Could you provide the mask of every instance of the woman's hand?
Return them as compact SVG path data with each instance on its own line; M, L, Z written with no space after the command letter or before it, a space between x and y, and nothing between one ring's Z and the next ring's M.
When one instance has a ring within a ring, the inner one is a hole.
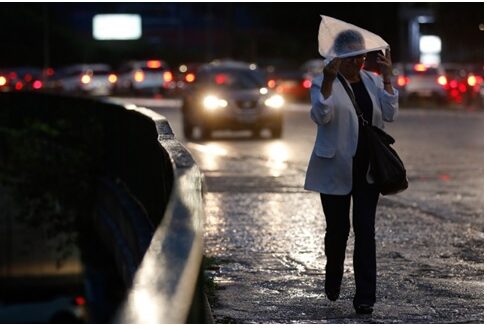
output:
M392 76L392 63L390 51L391 50L387 49L385 55L379 52L377 59L377 63L379 64L380 68L383 78L384 81L389 81L390 83Z
M333 82L337 76L341 62L342 60L339 58L335 58L331 61L324 67L323 72L323 82L321 88L321 92L323 95L326 100L331 94Z
M338 58L335 58L326 65L323 70L324 80L329 82L332 83L336 77L338 73L339 69L342 59L337 57Z

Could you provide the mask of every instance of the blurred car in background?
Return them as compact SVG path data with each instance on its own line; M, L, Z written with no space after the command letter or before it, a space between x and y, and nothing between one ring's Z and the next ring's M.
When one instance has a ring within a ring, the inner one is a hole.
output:
M467 77L467 94L465 103L468 105L472 104L481 106L483 109L484 101L484 65L472 65L470 68L469 73Z
M86 299L82 296L59 296L46 299L41 299L29 301L19 301L11 303L0 304L0 323L7 324L45 324L49 323L58 324L70 324L85 323L89 320L86 305Z
M183 127L185 138L192 139L195 128L199 129L199 138L204 139L211 137L212 130L244 129L251 130L254 136L260 136L261 130L265 128L269 129L273 138L280 138L282 134L282 125L283 119L282 108L284 101L282 96L273 92L267 88L264 74L256 68L255 64L250 64L239 62L217 61L201 66L197 71L194 83L184 96L182 109L183 115Z
M451 63L441 64L445 70L447 79L447 88L450 100L455 103L468 106L472 105L479 106L483 106L484 88L484 81L483 66L481 65L457 64Z
M105 64L78 64L76 65L72 65L59 69L54 82L50 83L64 93L79 95L111 95L118 77L113 72L110 66Z
M146 61L131 61L122 65L118 73L118 80L116 86L116 94L122 94L139 95L146 94L155 95L160 93L164 95L169 95L175 90L176 86L173 73L165 62L161 60L148 60Z
M17 72L18 81L17 83L20 90L37 91L43 89L44 86L43 81L43 71L41 68L33 67L20 67L15 69L16 74Z
M446 63L441 65L445 71L446 83L445 87L448 93L449 102L457 104L461 104L465 102L465 97L468 90L468 76L469 72L466 65L453 63Z
M259 60L258 65L266 75L267 87L282 95L286 100L299 101L305 101L309 100L309 89L311 86L311 79L309 75L305 73L299 65L293 62L281 59Z
M425 100L432 101L438 105L442 105L446 104L448 100L447 85L447 79L444 70L440 67L430 67L419 63L415 64L403 64L399 63L394 65L393 71L395 78L393 82L394 87L398 89L399 93L400 102L405 103L416 103L421 100Z
M12 68L0 69L0 91L24 91L26 90L35 91L39 90L43 88L43 74L42 69L34 67L16 67Z

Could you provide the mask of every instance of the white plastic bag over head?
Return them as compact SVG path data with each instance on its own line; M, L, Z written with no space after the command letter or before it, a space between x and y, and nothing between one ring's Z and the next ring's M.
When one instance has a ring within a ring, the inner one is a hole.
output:
M328 16L321 15L322 19L320 24L318 38L319 48L319 52L321 56L325 57L326 61L329 61L336 57L344 58L345 57L354 56L374 51L388 49L389 45L379 36L371 32L356 26Z

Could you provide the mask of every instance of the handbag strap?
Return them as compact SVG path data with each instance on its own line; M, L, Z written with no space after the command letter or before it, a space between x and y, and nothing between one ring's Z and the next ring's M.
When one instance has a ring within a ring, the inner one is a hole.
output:
M337 77L343 86L345 90L349 96L355 109L357 115L361 122L362 126L366 126L368 125L368 121L364 118L364 115L356 101L355 97L352 91L342 75L338 72Z

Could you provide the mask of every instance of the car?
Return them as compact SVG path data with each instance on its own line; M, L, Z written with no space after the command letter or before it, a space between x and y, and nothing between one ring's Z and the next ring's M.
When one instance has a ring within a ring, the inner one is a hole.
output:
M31 324L35 323L39 324L56 323L68 324L85 323L88 321L88 311L86 305L86 301L85 297L81 295L77 296L58 296L45 299L41 299L29 301L20 301L9 303L0 303L0 323L7 324Z
M464 104L469 106L474 104L483 108L484 94L484 69L483 65L474 65L468 66L468 72L466 80L467 90L464 96Z
M449 102L455 104L462 104L465 102L466 96L468 89L468 76L469 70L465 65L456 63L445 63L441 65L445 72L446 82L445 88L446 88L448 95Z
M67 66L61 69L56 79L57 81L57 85L61 91L68 94L83 95L108 95L112 94L113 88L118 78L109 65L96 63L94 64L78 64Z
M392 82L395 88L398 89L399 93L400 102L405 103L415 103L421 100L425 100L432 101L439 105L443 105L448 102L447 81L444 70L440 66L434 67L425 65L420 63L412 64L398 64L394 65L393 71L395 78Z
M298 101L305 101L309 100L309 91L312 79L311 75L302 68L296 63L280 59L274 59L270 60L262 60L258 62L260 67L266 74L267 84L268 88L275 90L278 93L284 96L287 100Z
M249 64L241 62L217 61L200 67L196 74L195 81L189 90L184 94L182 107L184 136L188 139L194 138L195 129L199 128L199 138L204 139L210 138L212 131L220 129L225 130L251 130L254 136L259 136L263 128L269 129L273 138L281 138L283 117L282 108L284 104L284 98L280 95L267 88L264 73L256 68L255 64Z
M19 67L12 70L16 73L17 79L16 86L16 90L38 91L42 89L44 85L43 82L43 71L41 68L33 67Z
M37 91L43 88L43 84L42 71L40 68L32 67L13 67L15 68L0 69L0 91L23 91L27 90L32 91Z
M127 62L121 66L118 72L118 80L116 86L116 92L119 94L124 94L137 95L146 94L155 95L160 93L166 95L170 95L175 90L176 86L173 73L165 61L154 59L155 60L131 61Z

